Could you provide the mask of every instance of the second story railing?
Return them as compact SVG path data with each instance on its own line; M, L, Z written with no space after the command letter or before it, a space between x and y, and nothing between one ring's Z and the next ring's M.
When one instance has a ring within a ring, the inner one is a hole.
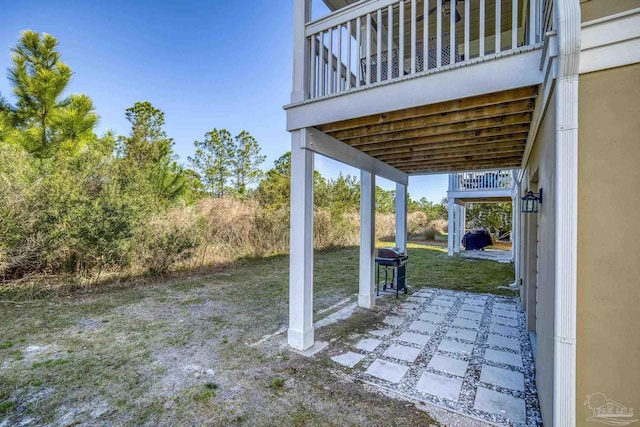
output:
M470 191L485 190L512 189L514 178L514 171L510 170L495 170L497 171L453 173L449 175L449 191Z
M306 54L304 80L305 99L311 99L343 92L364 86L425 72L539 43L548 27L549 8L544 0L361 0L324 17L307 23L304 28Z

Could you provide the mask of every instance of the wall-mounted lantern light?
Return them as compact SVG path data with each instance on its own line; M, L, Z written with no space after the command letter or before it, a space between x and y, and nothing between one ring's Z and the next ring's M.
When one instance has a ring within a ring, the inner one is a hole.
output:
M542 204L542 200L543 192L541 188L538 193L534 193L530 190L522 199L522 209L521 209L523 213L537 213L538 211L539 204Z

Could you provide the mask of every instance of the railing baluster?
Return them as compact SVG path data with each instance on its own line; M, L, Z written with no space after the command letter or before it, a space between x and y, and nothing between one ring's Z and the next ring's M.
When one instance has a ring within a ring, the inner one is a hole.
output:
M465 37L464 46L465 44L464 59L465 61L470 59L470 45L469 47L470 39L470 1L465 1L464 26L464 39Z
M512 3L512 49L516 48L518 44L518 0L513 0Z
M387 80L393 79L393 33L394 35L393 26L393 5L388 5L388 20L387 29L388 33L387 48Z
M371 84L371 30L372 22L371 13L367 13L366 32L366 83L367 85Z
M398 57L399 77L402 77L404 74L404 22L405 8L405 4L404 0L400 0L399 5L399 52Z
M337 86L336 91L338 92L342 91L342 69L343 65L342 56L342 23L338 27L338 37L337 60Z
M455 55L456 34L456 30L455 26L456 26L455 20L456 14L456 0L450 0L450 27L449 31L450 47L450 59L449 64L451 65L455 64L456 60Z
M436 67L438 68L442 66L442 6L442 0L436 0L437 7L436 14L436 20L437 24L436 37L437 41L436 52L437 60Z
M501 6L502 0L496 0L495 7L495 53L499 53L501 50Z
M429 66L429 0L424 0L423 23L423 71L428 70Z
M311 41L311 51L310 62L309 89L310 97L315 99L316 95L316 62L317 64L316 55L316 36L312 35L310 39Z
M349 20L347 23L347 59L346 57L347 63L347 73L345 85L346 90L350 90L352 86L351 87L352 65L351 51L352 37L352 24Z
M377 14L377 20L376 24L377 32L377 46L376 67L376 82L380 82L382 79L382 9L378 9Z
M357 67L357 72L356 87L360 87L362 80L362 56L361 33L361 19L359 16L356 20L356 35L357 59L356 63Z
M479 42L479 57L483 57L485 54L485 0L480 0L480 14L479 23L480 27Z
M320 43L319 48L320 46L319 65L319 74L318 78L319 82L319 96L324 96L325 92L325 50L324 35L324 31L320 33Z
M329 94L334 93L333 66L333 27L328 30L329 41L328 39L328 82L327 89Z
M536 0L529 0L529 9L528 24L529 22L528 28L529 32L528 39L528 44L533 44L537 42L536 37L537 22L536 15Z
M417 35L416 33L417 7L416 0L411 0L411 72L412 74L416 73L416 39Z

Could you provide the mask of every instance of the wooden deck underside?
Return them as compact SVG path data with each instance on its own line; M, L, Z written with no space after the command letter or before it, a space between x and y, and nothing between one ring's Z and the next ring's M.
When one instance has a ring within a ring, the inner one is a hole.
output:
M317 126L318 129L335 138L409 174L423 174L492 169L506 169L520 167L537 94L537 86L516 89L363 117Z

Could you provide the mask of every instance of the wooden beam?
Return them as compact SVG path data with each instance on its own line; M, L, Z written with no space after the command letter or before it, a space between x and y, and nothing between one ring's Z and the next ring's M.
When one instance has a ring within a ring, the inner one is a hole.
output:
M518 113L494 118L484 119L460 123L456 123L430 127L426 128L395 132L387 134L356 138L348 141L349 145L360 148L361 149L362 146L406 139L461 132L500 127L518 124L528 124L531 120L531 113Z
M403 171L410 175L416 175L433 174L448 173L470 171L478 171L498 169L505 169L518 168L521 163L514 161L507 161L505 162L500 162L482 163L478 162L473 164L469 164L461 163L457 164L433 167L420 167L402 168Z
M466 110L443 113L409 119L374 125L362 126L355 128L329 133L333 137L343 141L349 143L349 139L389 133L399 131L404 131L439 125L443 125L498 117L505 115L527 112L532 112L534 107L534 102L530 99L511 102L501 104Z
M328 133L347 129L384 123L449 112L471 109L500 104L511 101L530 99L535 97L537 93L537 86L531 86L510 90L497 92L461 99L395 111L336 122L323 125L318 127L318 129Z
M508 135L501 137L493 137L476 140L456 141L437 144L429 144L406 147L399 149L378 150L375 152L369 152L367 153L381 159L385 159L398 158L415 154L434 154L443 151L447 152L453 149L459 149L465 147L482 149L486 148L499 147L503 144L510 144L521 143L526 144L526 134L520 134Z
M522 154L524 150L524 144L520 142L516 144L508 144L500 145L486 149L447 150L444 150L436 152L430 152L426 154L418 153L402 157L387 158L377 157L378 159L387 163L409 161L427 161L445 158L451 158L460 157L464 153L467 155L475 155L503 153L518 153Z
M487 161L488 162L496 160L507 159L513 160L522 158L522 154L507 153L503 155L497 153L486 155L480 155L476 156L472 155L466 155L432 161L399 162L389 162L389 164L396 168L401 169L417 166L419 167L426 166L447 165L463 163L470 163Z
M372 155L384 154L386 152L409 152L413 150L419 151L423 146L425 150L430 146L436 148L440 147L466 145L484 141L488 142L514 138L527 137L529 130L529 124L514 125L478 130L466 131L454 133L387 142L374 145L358 147L362 150Z

